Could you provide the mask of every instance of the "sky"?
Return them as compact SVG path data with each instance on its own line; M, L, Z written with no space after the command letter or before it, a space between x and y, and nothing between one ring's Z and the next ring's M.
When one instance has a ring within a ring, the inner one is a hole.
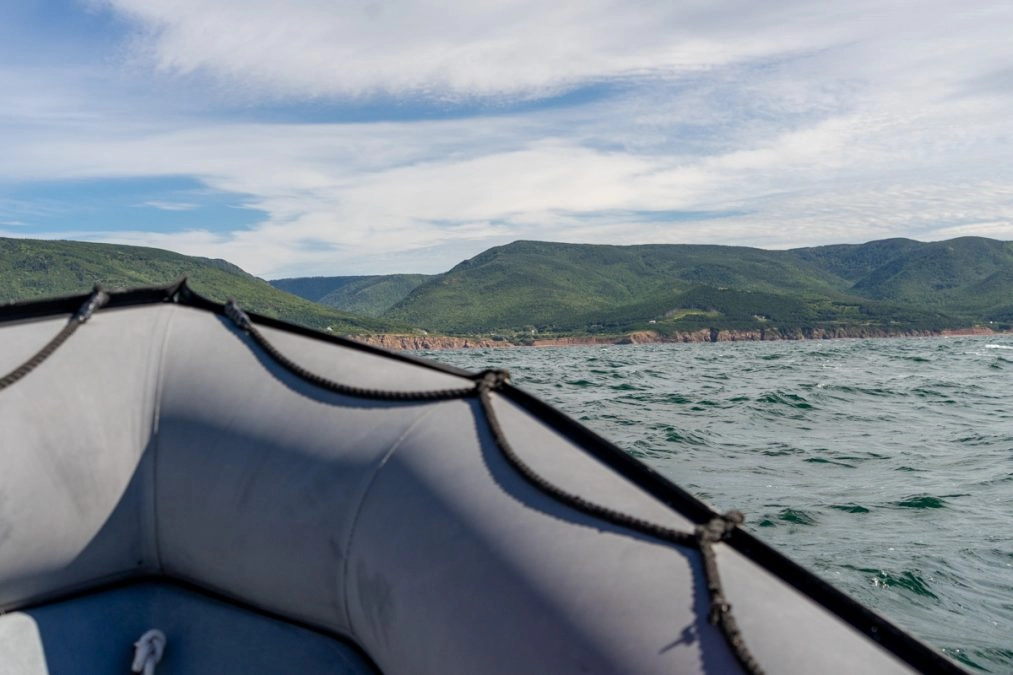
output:
M429 0L7 0L0 4L0 236L70 239L151 246L230 261L263 278L443 271L490 247L521 239L613 244L700 243L788 248L904 237L930 242L969 234L1013 241L1013 7L1009 0L616 0Z

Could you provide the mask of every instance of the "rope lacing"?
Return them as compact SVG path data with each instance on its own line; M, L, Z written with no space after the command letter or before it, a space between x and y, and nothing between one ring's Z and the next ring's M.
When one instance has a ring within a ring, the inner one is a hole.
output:
M22 364L8 373L0 379L0 390L5 389L25 377L49 357L54 352L76 331L78 327L89 319L95 311L105 305L109 300L109 295L97 284L93 292L66 324L44 347Z
M693 532L685 532L664 526L594 503L560 488L539 475L512 448L499 422L491 402L491 393L510 383L509 373L504 370L489 369L473 376L474 385L469 387L429 391L400 392L358 388L338 383L306 370L283 355L264 337L234 301L230 300L225 307L226 314L239 330L247 334L275 361L294 374L311 383L333 392L378 400L406 401L443 400L478 397L496 445L508 462L532 486L558 501L586 514L669 543L693 547L700 551L710 600L708 621L720 629L740 664L749 675L762 675L763 671L747 647L731 611L731 606L725 597L717 566L714 545L727 539L744 518L740 511L730 511L696 527Z
M345 395L375 400L398 401L402 402L451 400L474 396L476 392L474 386L450 389L427 391L410 391L406 392L361 388L336 382L312 372L295 363L279 352L263 335L252 322L250 318L231 298L225 305L225 313L238 329L247 334L276 362L305 381L332 392Z

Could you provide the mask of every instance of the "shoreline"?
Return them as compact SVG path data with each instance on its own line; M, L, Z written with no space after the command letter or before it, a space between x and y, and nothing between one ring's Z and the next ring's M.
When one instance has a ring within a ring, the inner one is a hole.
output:
M612 346L636 344L701 343L851 339L981 336L1009 334L986 327L970 327L937 331L915 330L893 332L873 328L799 329L783 333L776 330L723 330L707 329L670 335L662 335L653 331L636 331L619 335L581 336L533 339L528 345L488 338L432 335L383 334L348 337L356 341L395 351L434 351L456 349L469 349L586 346Z

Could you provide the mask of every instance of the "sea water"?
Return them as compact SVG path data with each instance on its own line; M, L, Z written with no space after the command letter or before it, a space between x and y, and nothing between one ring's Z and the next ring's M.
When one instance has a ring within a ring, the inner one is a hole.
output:
M509 369L516 385L550 402L721 511L736 508L747 514L746 528L817 574L974 671L1013 673L1013 337L997 337L670 344L424 352L427 358L473 370L492 367Z

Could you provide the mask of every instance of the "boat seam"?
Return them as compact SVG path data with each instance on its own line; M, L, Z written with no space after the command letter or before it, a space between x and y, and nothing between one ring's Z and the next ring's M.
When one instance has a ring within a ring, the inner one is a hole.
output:
M152 455L151 460L151 508L152 538L154 543L155 567L158 573L164 574L164 570L161 552L158 501L158 466L160 439L160 426L163 394L164 390L164 375L169 341L171 336L173 319L175 318L176 306L171 306L167 308L168 314L164 321L162 340L159 349L150 431L149 441Z
M390 459L403 443L414 431L418 424L432 413L433 406L428 406L423 412L415 417L398 438L393 441L374 468L366 482L361 496L356 506L346 541L342 567L343 589L343 603L345 614L345 620L350 634L353 638L358 639L351 618L349 598L349 562L351 558L351 551L361 514L371 491L377 480L379 475Z

